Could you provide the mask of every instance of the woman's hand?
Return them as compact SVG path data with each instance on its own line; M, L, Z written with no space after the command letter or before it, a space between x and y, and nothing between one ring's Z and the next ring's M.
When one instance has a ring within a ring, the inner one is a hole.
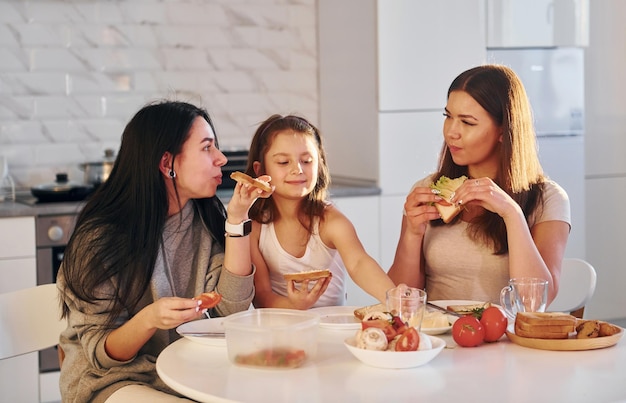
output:
M415 187L409 194L406 199L404 206L404 214L406 218L407 230L412 233L420 236L425 233L428 221L439 219L440 215L433 203L443 200L441 197L433 193L432 189L428 187Z
M468 179L458 188L451 200L452 203L456 203L460 205L477 205L482 207L501 216L506 222L508 217L516 215L522 214L521 207L503 190L491 179L486 177L475 179Z
M265 191L249 184L237 182L232 197L227 206L228 220L233 224L242 222L248 218L248 211L257 198L267 198L272 194L275 187L272 185L272 191ZM269 183L272 178L268 175L263 175L257 178Z
M294 308L303 310L308 309L316 303L326 290L332 278L332 275L327 277L314 280L316 283L309 291L309 282L312 280L304 280L296 285L296 281L288 281L287 288L287 296L290 302L293 304Z
M145 320L148 321L149 327L161 329L171 329L176 327L183 323L199 318L203 313L199 308L201 301L189 298L169 297L163 297L144 308Z

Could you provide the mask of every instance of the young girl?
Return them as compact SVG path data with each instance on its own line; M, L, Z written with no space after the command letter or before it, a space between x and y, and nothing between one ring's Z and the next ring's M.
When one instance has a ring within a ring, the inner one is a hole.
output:
M305 119L295 116L273 115L260 125L252 140L246 173L253 176L269 175L275 190L269 198L257 200L250 210L250 216L253 221L251 240L252 261L256 268L254 306L259 307L274 307L304 309L323 306L346 305L346 268L353 282L384 304L386 290L395 286L377 263L365 251L351 222L327 200L327 191L331 181L319 130ZM286 282L282 274L306 271L315 269L329 269L332 276L312 282L306 281L300 283Z
M549 281L548 304L554 299L558 289L562 261L570 229L570 208L568 196L560 186L543 175L537 153L530 105L521 81L510 68L498 65L484 65L463 72L450 85L444 116L443 133L444 141L439 171L415 184L406 199L401 234L389 276L396 282L426 289L429 300L457 299L499 302L500 291L511 277L538 277ZM433 204L442 201L428 186L443 175L453 179L465 175L469 177L456 191L450 202L462 207L462 212L449 224L444 224Z

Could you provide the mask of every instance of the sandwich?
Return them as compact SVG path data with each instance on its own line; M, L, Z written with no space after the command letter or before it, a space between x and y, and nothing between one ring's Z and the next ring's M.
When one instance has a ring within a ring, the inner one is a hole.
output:
M577 319L573 316L565 313L555 312L518 312L515 321L515 334L521 337L544 339L567 339L571 333L576 330Z
M254 178L242 172L236 171L231 173L230 178L240 183L248 184L255 187L260 189L266 192L271 192L272 190L271 186L268 183L256 178Z
M450 200L454 195L456 190L468 179L464 174L463 176L453 179L451 179L445 176L441 176L437 181L430 185L430 188L443 199L434 204L438 211L444 223L449 223L455 216L459 214L462 206L451 203Z
M294 273L287 273L283 275L283 276L286 281L290 281L301 282L305 280L317 280L331 276L331 273L329 269L323 269L319 270L313 270Z
M449 311L456 313L460 315L469 315L480 316L484 310L492 305L490 302L483 302L485 303L465 304L449 305L445 308Z
M378 303L380 304L371 305L355 309L354 312L354 316L361 321L363 321L365 317L369 314L373 312L387 312L388 310L386 306L386 304Z

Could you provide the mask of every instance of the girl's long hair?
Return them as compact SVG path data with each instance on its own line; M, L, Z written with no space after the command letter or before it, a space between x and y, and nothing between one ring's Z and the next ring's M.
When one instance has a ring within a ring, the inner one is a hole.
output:
M462 73L453 81L448 90L448 97L452 91L465 91L490 114L494 121L502 130L502 141L500 145L500 163L496 178L491 178L520 205L527 219L541 204L545 177L539 161L531 108L524 87L517 75L510 68L500 65L484 65L473 68ZM504 254L508 252L508 243L504 221L497 214L487 211L469 223L469 229L471 236L481 240L486 244L492 245L496 254ZM444 175L453 178L468 174L467 166L456 165L447 146L444 142L439 161L439 169L434 178ZM443 225L442 220L432 221L432 225ZM459 221L458 215L453 222Z
M112 325L117 317L124 311L132 312L149 286L160 245L162 233L168 210L168 198L164 179L159 169L159 163L165 152L170 152L174 159L179 154L195 119L202 116L213 128L213 124L206 110L184 102L164 100L149 104L140 109L126 126L122 136L119 152L109 177L88 200L78 217L75 230L67 246L62 264L63 272L68 288L81 300L92 303L104 300L111 300L108 325ZM220 200L215 196L195 201L207 227L217 241L224 246L224 235L225 209ZM68 315L68 306L63 306L63 316Z
M293 115L282 116L275 113L267 119L257 128L251 143L246 170L247 175L256 176L253 165L256 160L260 163L260 171L257 176L266 174L265 156L277 134L287 129L313 138L316 145L319 157L317 181L313 191L302 200L300 211L305 218L301 223L311 234L313 230L312 224L315 217L323 218L324 210L326 206L328 190L330 183L330 176L321 135L317 128L304 118ZM278 212L273 197L257 199L249 212L250 218L262 223L268 223L273 221L277 218Z

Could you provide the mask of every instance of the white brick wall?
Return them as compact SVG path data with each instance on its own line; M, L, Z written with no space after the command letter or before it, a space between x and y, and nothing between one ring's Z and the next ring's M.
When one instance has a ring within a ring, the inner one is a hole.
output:
M222 147L247 147L257 124L273 113L298 113L318 122L317 44L315 0L40 0L36 1L2 0L0 4L0 154L8 157L9 169L18 186L24 189L37 184L51 182L56 172L67 171L71 180L80 181L84 178L77 164L101 159L105 148L118 148L123 126L145 102L165 97L192 102L207 108L214 119Z

